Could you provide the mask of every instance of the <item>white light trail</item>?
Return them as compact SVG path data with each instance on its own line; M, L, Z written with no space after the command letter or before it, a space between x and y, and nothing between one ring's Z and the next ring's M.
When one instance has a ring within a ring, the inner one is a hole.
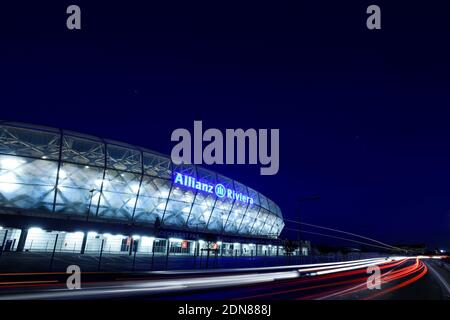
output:
M106 296L128 293L129 294L147 292L164 292L176 290L187 290L215 288L222 288L241 285L268 282L284 279L297 278L300 274L296 271L287 271L283 272L277 272L262 274L254 274L238 275L201 278L189 278L173 280L143 281L123 282L119 285L99 287L95 288L87 288L79 290L66 290L68 289L55 290L48 292L0 296L0 300L27 300L56 299L82 299L92 296L98 298L103 295Z

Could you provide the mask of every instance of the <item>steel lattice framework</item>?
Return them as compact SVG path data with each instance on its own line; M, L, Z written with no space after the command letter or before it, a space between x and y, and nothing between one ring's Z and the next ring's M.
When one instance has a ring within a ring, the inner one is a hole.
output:
M189 165L176 166L171 162L170 158L149 150L118 142L58 129L7 122L0 122L0 207L24 209L26 213L31 215L44 213L57 218L66 218L69 214L71 218L108 222L121 222L147 226L154 226L157 219L164 227L181 230L209 232L221 234L255 236L272 238L279 236L284 224L280 209L274 202L252 189L238 182L199 166ZM221 183L226 187L250 196L255 200L253 204L244 203L227 198L219 198L214 195L205 193L173 184L172 176L174 172L190 175L201 181L212 183Z

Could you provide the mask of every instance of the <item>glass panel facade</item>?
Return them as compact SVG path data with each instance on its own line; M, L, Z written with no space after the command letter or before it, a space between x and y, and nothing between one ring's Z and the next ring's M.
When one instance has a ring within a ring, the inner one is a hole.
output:
M233 200L225 196L221 198L216 198L215 204L207 226L208 231L218 232L222 232L229 216L233 204ZM217 182L221 184L228 189L234 190L234 185L233 180L223 176L217 174Z
M163 225L178 228L185 228L189 214L191 210L192 204L195 198L195 193L194 189L189 188L185 188L178 185L172 185L163 218ZM173 169L174 174L175 172L189 175L195 177L195 167L188 165L181 165L179 166L174 166Z
M157 217L161 223L163 217L168 195L170 190L171 182L170 180L162 179L154 177L144 176L141 186L134 216L134 221L142 223L146 223L155 224Z
M44 160L5 155L0 155L0 202L2 206L32 209L40 209L46 211L51 211L53 207L58 162L54 161Z
M72 136L63 136L62 153L62 160L69 162L82 164L87 165L99 166L103 167L105 164L105 148L102 143Z
M273 226L271 231L270 232L271 235L274 235L279 236L279 235L284 227L284 223L282 219L280 218L276 218Z
M249 196L253 198L254 202L255 203L249 205L243 219L239 229L239 233L242 234L250 235L253 225L260 210L259 194L254 190L250 188L248 188L247 187Z
M103 180L102 191L97 216L107 219L131 221L135 205L140 182L140 178L138 174L108 169L106 170L105 179Z
M269 234L273 226L275 220L275 216L269 212L267 212L267 216L264 225L259 232L260 235L265 235Z
M142 172L142 160L140 151L118 146L107 144L107 164L108 168L113 168L119 170L129 171L136 172Z
M208 193L199 191L196 195L189 217L187 225L188 228L194 230L205 230L208 222L210 219L212 211L213 211L216 198L213 194ZM197 180L201 182L210 183L216 184L217 180L217 175L213 172L199 167L197 170Z
M154 155L145 151L143 154L143 160L144 174L152 176L155 176L170 179L172 176L171 164L170 159L158 155Z
M256 218L256 220L251 230L251 234L255 235L259 235L262 228L263 228L266 221L267 217L269 213L266 209L262 208L261 208Z
M59 178L58 182L56 204L55 209L57 212L86 216L89 209L91 213L95 214L98 202L93 201L94 196L100 192L102 178L104 170L100 168L68 163L62 163L59 173Z
M189 189L183 189L179 187L173 187L167 204L163 221L164 225L168 226L181 227L185 226L190 212L193 200L195 195L193 191Z
M143 149L72 132L4 122L0 124L0 208L19 208L23 214L31 215L44 213L56 218L64 218L69 215L77 219L89 219L133 223L149 226L154 226L158 221L164 227L194 231L204 231L220 234L227 234L268 237L278 237L284 226L281 211L273 201L240 183L200 167L190 165L174 166L169 158ZM220 182L224 187L252 198L254 203L236 200L226 195L219 198L214 192L208 192L191 187L173 183L175 172L194 178L200 182L214 186Z
M259 197L261 208L258 215L257 214L256 220L251 230L251 234L255 235L259 235L262 228L263 228L269 213L268 209L269 207L267 199L264 195L260 194L259 193Z
M249 207L249 204L239 201L235 201L233 205L229 216L225 226L225 232L230 233L238 233L239 229L248 207ZM240 183L234 181L234 185L235 191L243 194L248 195L247 187Z
M29 157L47 159L59 159L60 139L61 135L57 132L49 132L17 127L4 126L0 126L0 153L5 154L25 156Z

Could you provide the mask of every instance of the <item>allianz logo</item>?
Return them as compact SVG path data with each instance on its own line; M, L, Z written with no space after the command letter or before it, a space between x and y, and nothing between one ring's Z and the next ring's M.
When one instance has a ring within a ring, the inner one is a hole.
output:
M215 184L199 181L194 177L188 175L184 175L180 173L174 173L174 183L179 185L204 192L215 195L220 198L226 198L237 201L252 205L254 202L253 198L229 188L227 188L222 184L219 183Z

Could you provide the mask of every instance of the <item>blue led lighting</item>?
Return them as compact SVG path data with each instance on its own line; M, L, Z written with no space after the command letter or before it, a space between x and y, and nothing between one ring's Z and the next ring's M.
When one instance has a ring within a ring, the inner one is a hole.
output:
M212 184L205 182L198 181L196 178L188 175L184 175L180 173L174 173L174 183L182 186L187 187L208 193L213 194L220 198L226 198L234 200L252 205L254 202L253 198L229 188L227 188L222 184Z

